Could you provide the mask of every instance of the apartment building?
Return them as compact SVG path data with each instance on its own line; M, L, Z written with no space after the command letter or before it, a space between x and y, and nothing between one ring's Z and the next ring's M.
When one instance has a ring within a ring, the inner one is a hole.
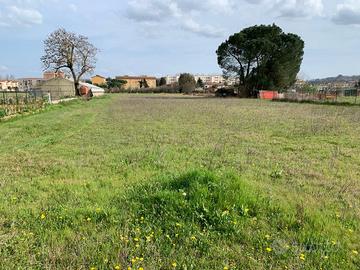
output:
M202 80L205 85L210 85L223 84L227 83L229 85L234 85L238 81L235 77L231 77L227 79L222 75L208 75L198 74L194 75L194 77L197 82L200 78ZM169 84L173 84L178 82L179 80L180 75L168 76L170 75L166 76L166 83Z

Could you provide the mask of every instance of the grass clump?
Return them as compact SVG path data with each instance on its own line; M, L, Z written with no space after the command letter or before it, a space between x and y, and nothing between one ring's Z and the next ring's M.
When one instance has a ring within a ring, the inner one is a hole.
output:
M341 244L336 240L329 238L331 227L340 225L335 222L325 222L299 205L283 205L279 202L267 197L252 185L233 174L216 175L206 171L194 171L178 177L174 177L169 181L160 180L156 184L139 187L130 192L128 200L129 223L129 233L122 236L127 252L121 264L136 268L145 266L149 269L171 269L174 262L179 269L249 269L274 267L280 270L291 265L297 269L329 268L332 264L341 269L345 265L356 270L355 261L338 261L337 258L347 257L349 239L343 238ZM135 258L146 258L140 261Z

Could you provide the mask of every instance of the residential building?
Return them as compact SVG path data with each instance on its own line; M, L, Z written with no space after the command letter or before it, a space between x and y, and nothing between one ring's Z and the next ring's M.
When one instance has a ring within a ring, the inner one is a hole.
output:
M102 76L98 75L96 75L92 77L91 80L92 84L95 85L105 85L106 83L106 78Z
M180 76L181 75L177 75L171 76L169 75L165 77L166 79L166 83L167 85L171 85L177 83L178 83Z
M194 77L197 82L200 78L202 80L205 85L217 85L221 84L222 85L226 83L229 85L233 85L237 83L238 81L235 77L231 77L227 79L222 75L208 75L198 74L194 75ZM178 82L180 77L180 75L168 76L170 75L166 76L166 80L167 84L173 84Z
M45 80L49 80L55 78L65 78L65 73L61 71L56 71L58 72L52 71L47 71L43 73L43 79Z
M126 81L126 83L124 86L125 89L130 89L149 88L155 88L156 86L156 77L140 76L117 76L116 79Z
M20 78L19 80L18 78L19 86L19 90L22 91L27 91L32 89L36 89L40 87L41 83L45 80L42 78Z
M14 91L19 89L19 82L16 80L0 80L0 90L5 91Z

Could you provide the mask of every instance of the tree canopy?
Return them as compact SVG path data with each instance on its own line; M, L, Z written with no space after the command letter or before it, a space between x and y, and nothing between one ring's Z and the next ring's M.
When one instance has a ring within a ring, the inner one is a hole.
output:
M163 86L167 84L166 78L165 77L161 77L159 82L159 86Z
M243 29L242 31L231 36L226 41L221 44L216 52L218 57L218 64L223 70L225 76L237 76L244 91L246 96L256 96L257 90L266 89L284 89L289 87L294 84L302 62L304 53L304 41L297 35L290 33L284 33L281 28L274 24L272 25L259 25Z
M194 76L188 73L184 73L180 75L179 80L179 84L181 92L185 93L189 93L194 91L196 86L196 82Z
M70 32L68 32L64 29L60 28L49 35L47 39L44 42L44 54L41 58L45 70L59 71L64 69L70 73L73 78L75 89L75 94L80 96L80 80L83 75L90 73L95 69L96 61L96 56L98 49L90 43L87 37Z

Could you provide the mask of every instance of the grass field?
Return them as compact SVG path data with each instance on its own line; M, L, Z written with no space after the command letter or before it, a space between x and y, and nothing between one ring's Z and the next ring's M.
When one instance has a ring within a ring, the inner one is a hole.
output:
M360 108L233 99L198 98L158 95L114 95L86 102L78 101L53 106L38 114L16 118L0 124L0 269L7 269L247 269L360 269Z

